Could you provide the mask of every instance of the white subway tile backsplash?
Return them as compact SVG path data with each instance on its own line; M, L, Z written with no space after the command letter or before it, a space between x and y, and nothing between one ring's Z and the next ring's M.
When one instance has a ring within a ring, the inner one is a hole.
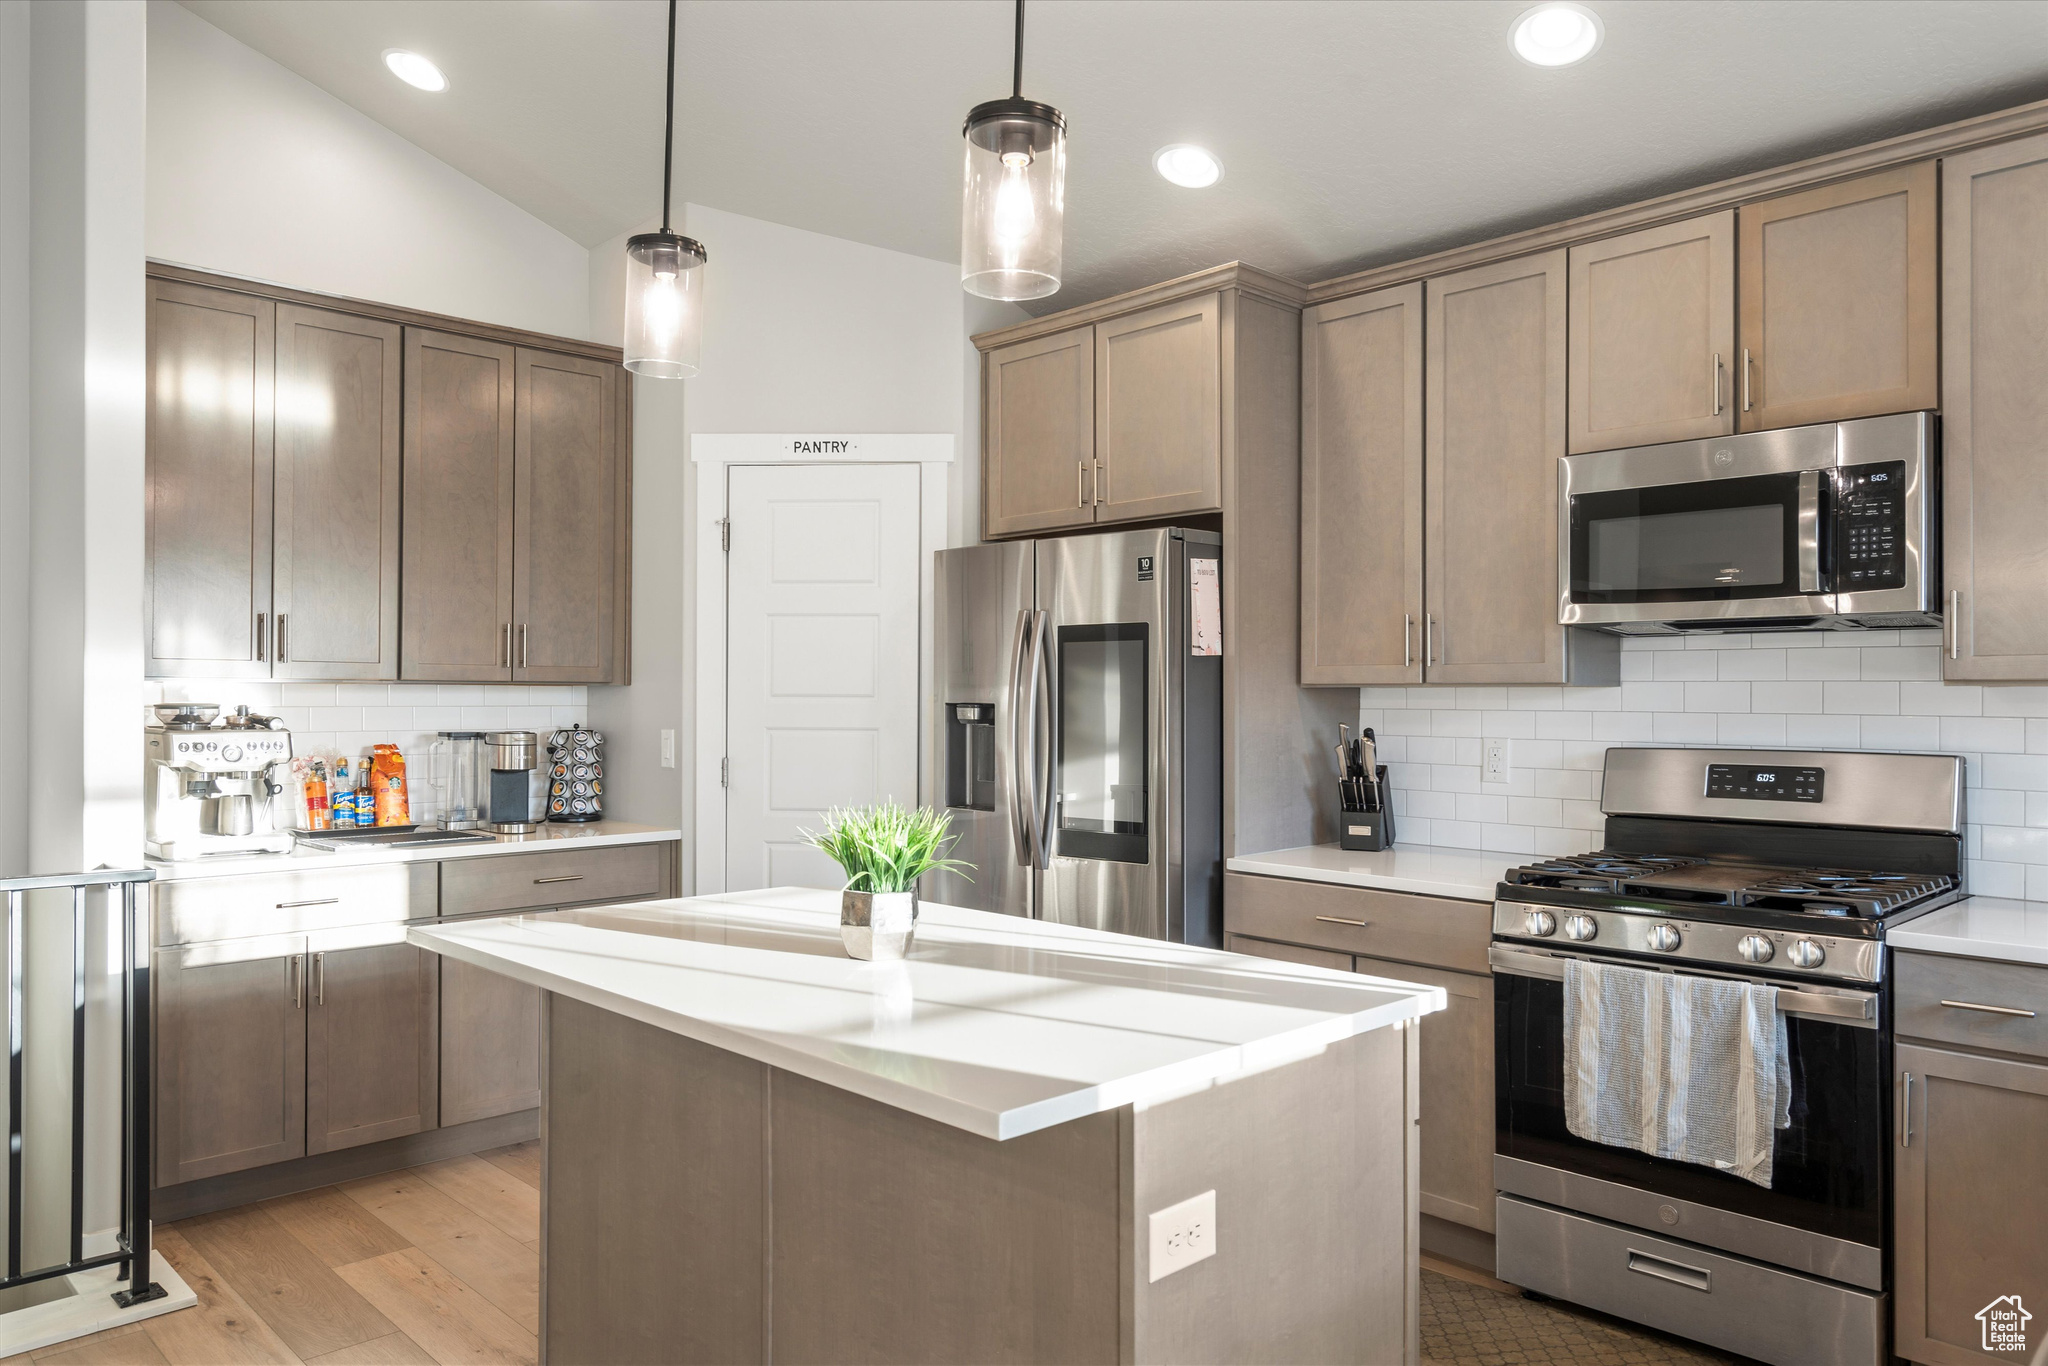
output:
M1536 738L1535 712L1494 709L1482 712L1482 736L1514 739Z
M1700 651L1659 652L1646 656L1631 656L1637 658L1647 658L1650 665L1649 678L1663 681L1711 680L1719 676L1719 654ZM1730 651L1726 654L1731 658L1742 652Z
M2033 717L2048 717L2048 687L1988 685L1982 688L1982 710L1984 715Z
M1751 708L1758 713L1821 713L1824 709L1823 684L1817 681L1759 681L1751 685Z
M1750 685L1745 682L1691 682L1684 685L1684 697L1683 710L1690 713L1712 712L1717 713L1750 711Z
M1880 715L1867 715L1861 718L1860 748L1885 751L1932 751L1940 748L1940 719L1931 717L1911 717Z
M1787 719L1787 744L1793 748L1816 749L1852 749L1860 747L1860 719L1854 716L1790 715Z
M1653 737L1653 715L1648 712L1600 712L1592 715L1592 736L1595 741L1618 744L1650 742Z
M1939 648L1912 646L1895 648L1864 648L1861 652L1861 676L1866 679L1931 680L1940 678Z
M1647 682L1622 684L1622 709L1631 712L1679 712L1685 709L1685 684L1680 682Z
M1762 747L1782 747L1787 744L1788 718L1782 714L1739 713L1718 716L1717 743L1723 746Z
M1875 681L1831 681L1824 684L1824 707L1828 713L1866 715L1897 714L1899 710L1899 686L1897 682Z
M1847 680L1860 678L1860 661L1857 655L1843 650L1808 650L1787 652L1787 677L1791 679L1822 680Z
M1652 739L1656 744L1685 746L1690 745L1709 745L1715 743L1718 730L1716 717L1710 713L1660 712L1649 717L1652 724Z
M1787 652L1782 649L1753 648L1748 650L1721 652L1716 656L1720 678L1726 680L1781 680L1787 677Z
M2026 750L2026 723L2018 718L1989 718L1964 716L1939 718L1939 747L1945 751L1961 750L1989 752L2022 753Z
M1977 716L1983 712L1983 688L1974 685L1962 684L1945 684L1938 681L1905 681L1900 684L1900 710L1908 715Z
M1536 734L1540 738L1562 741L1591 739L1594 720L1589 712L1537 712Z

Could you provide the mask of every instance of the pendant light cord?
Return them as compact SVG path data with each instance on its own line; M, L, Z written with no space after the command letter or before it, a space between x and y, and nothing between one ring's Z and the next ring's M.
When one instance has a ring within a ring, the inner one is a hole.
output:
M663 172L663 213L661 231L667 235L670 230L670 207L673 152L674 99L676 48L677 0L669 0L667 67ZM1019 0L1019 31L1021 43L1021 12L1022 0Z
M1016 0L1013 85L1013 99L1021 97L1022 49L1024 34L1024 0Z

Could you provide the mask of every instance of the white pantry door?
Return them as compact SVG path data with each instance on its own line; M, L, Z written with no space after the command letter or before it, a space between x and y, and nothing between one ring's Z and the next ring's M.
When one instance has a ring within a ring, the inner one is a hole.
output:
M788 885L836 888L845 880L835 864L802 842L800 830L820 828L825 808L893 800L908 807L917 801L920 584L920 469L914 464L733 466L729 478L726 888L733 891Z

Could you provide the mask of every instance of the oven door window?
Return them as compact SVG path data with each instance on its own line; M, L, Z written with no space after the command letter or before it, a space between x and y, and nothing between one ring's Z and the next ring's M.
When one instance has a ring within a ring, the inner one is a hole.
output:
M1796 472L1577 495L1571 499L1571 600L1580 603L1682 602L1796 595L1799 477Z
M1771 1189L1701 1165L1670 1160L1578 1138L1567 1130L1563 1093L1563 982L1499 973L1495 974L1497 1153L1866 1245L1883 1246L1888 1132L1885 1113L1888 1080L1883 1070L1879 1031L1801 1014L1786 1016L1793 1089L1790 1126L1776 1133Z
M1141 623L1058 627L1058 685L1056 854L1062 857L1137 863L1148 863L1149 754L1148 737L1148 625Z

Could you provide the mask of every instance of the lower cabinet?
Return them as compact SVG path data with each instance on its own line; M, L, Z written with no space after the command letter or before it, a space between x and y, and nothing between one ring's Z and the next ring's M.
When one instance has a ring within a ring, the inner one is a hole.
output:
M309 998L306 1017L306 1152L320 1153L422 1132L437 1127L438 1073L438 956L402 943L312 953L309 966Z
M1900 1118L1895 1135L1896 1354L1930 1366L2038 1358L2048 1320L2048 1223L2048 1065L1899 1044L1894 1057ZM1997 1345L2001 1328L2024 1335L2024 1347Z
M304 935L255 938L160 951L155 956L156 1077L156 1181L161 1187L304 1156L306 1149L305 1102Z
M451 1125L537 1107L540 1103L540 989L448 957L441 962L440 999L440 1122Z

